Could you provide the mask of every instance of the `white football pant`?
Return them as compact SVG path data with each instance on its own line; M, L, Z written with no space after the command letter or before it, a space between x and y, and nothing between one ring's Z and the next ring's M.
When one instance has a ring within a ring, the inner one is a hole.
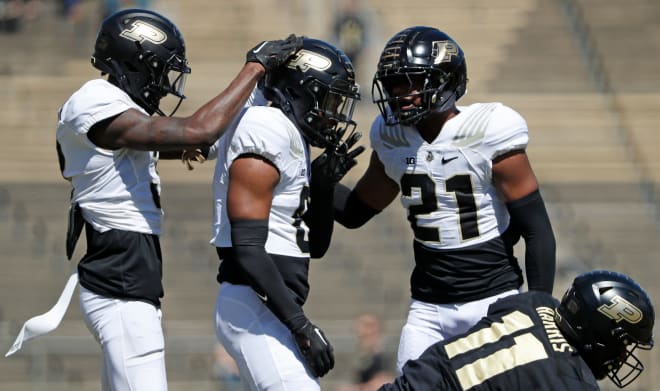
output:
M94 293L80 286L80 308L87 326L102 348L101 382L103 391L167 391L164 349L164 339L161 322L161 311L153 305L142 301L130 301L106 297Z
M250 287L223 282L218 293L215 310L216 334L220 342L237 363L243 382L250 391L320 391L319 381L307 370L307 366L295 343L293 336L286 326L271 312Z
M401 375L404 364L409 360L416 359L430 346L435 343L465 332L479 321L482 317L486 316L489 305L500 298L519 293L519 290L510 290L493 296L470 302L454 304L432 304L412 299L406 323L402 328L397 357L397 371Z

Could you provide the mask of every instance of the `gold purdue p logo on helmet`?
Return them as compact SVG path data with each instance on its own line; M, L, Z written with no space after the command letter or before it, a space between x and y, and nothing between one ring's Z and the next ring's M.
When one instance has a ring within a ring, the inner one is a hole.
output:
M432 44L432 56L434 59L434 64L438 64L446 62L451 62L452 56L458 56L459 52L457 46L453 42L449 41L434 41Z
M634 324L639 322L643 319L643 315L642 311L631 303L620 296L616 295L611 300L611 305L606 305L604 304L598 307L598 311L618 323L625 319L629 323Z
M152 25L140 20L137 20L132 23L132 28L124 30L120 33L121 37L134 41L141 42L148 41L154 44L161 44L167 40L167 35L163 31Z
M330 59L317 53L308 50L302 49L296 54L295 58L290 61L287 65L288 68L294 69L299 68L302 73L307 72L310 68L315 69L319 71L323 71L329 68L332 64Z

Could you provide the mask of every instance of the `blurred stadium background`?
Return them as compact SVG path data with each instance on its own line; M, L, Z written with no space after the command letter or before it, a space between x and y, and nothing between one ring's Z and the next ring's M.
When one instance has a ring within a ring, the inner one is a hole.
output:
M465 49L468 65L468 94L459 102L500 101L524 114L532 135L528 152L546 200L558 243L558 265L555 295L560 295L576 273L595 268L611 268L628 274L641 283L659 306L659 241L660 134L656 129L660 120L660 3L656 0L504 0L415 1L365 0L358 3L367 23L367 37L360 57L355 60L364 97L355 117L365 135L377 110L370 102L371 78L380 51L389 36L409 25L432 25L449 33ZM66 262L64 248L69 187L59 174L54 143L57 110L62 102L85 81L98 75L88 62L100 18L101 1L79 1L76 14L60 14L61 1L43 0L35 12L26 14L16 32L0 31L0 113L3 141L0 146L0 248L3 255L0 277L0 348L8 350L23 321L52 307L76 261ZM163 304L170 390L222 390L212 375L214 336L212 315L217 287L215 280L217 260L209 241L213 161L189 172L178 162L161 162L165 214L163 238L165 299ZM409 300L408 278L412 266L411 235L402 209L394 204L362 229L350 232L338 226L330 253L311 267L311 295L305 310L335 344L337 368L321 381L325 390L351 380L355 345L351 322L359 313L374 312L384 320L385 348L393 356ZM333 41L332 25L344 2L313 0L152 0L150 7L170 17L184 33L192 69L180 114L188 114L225 87L243 63L245 51L263 39L284 37L292 32ZM0 359L0 389L9 391L48 390L98 390L99 356L97 346L83 324L75 295L62 325L48 337L28 342L17 355ZM629 390L660 390L660 349L641 354L648 369ZM366 166L366 153L347 181L353 182ZM9 2L0 1L0 16ZM603 390L614 389L608 382L602 382ZM522 263L524 247L516 249ZM81 256L81 243L74 257Z

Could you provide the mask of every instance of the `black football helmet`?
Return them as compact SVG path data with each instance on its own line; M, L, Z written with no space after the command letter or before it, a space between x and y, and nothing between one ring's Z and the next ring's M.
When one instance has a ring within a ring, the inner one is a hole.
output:
M450 36L435 28L423 26L415 26L400 31L389 40L381 53L372 85L373 102L377 104L384 119L388 125L400 124L413 126L433 111L446 111L466 92L467 76L466 63L463 51L457 43ZM393 95L393 87L405 82L411 91L414 80L421 80L421 87L419 91L397 96ZM400 107L408 105L411 99L417 97L422 97L421 105L404 110Z
M635 380L644 369L643 363L633 354L636 348L650 350L653 346L654 308L648 295L638 284L626 275L610 271L598 270L579 275L565 294L556 312L556 321L560 329L570 343L577 348L582 357L592 370L596 378L601 379L606 376L619 387L623 388Z
M160 100L168 94L178 97L179 101L171 115L176 111L184 97L183 92L187 75L191 72L185 54L185 44L182 36L178 29L170 20L153 11L141 9L127 9L112 14L103 21L95 43L94 53L91 58L93 66L105 74L110 75L110 81L126 92L134 101L151 114L156 113L164 115L159 108Z
M356 82L352 61L339 49L324 41L304 37L302 49L282 67L268 74L263 83L264 95L285 113L298 127L307 141L315 147L326 148L336 147L344 134L352 134L356 125L352 118L355 105L360 98L359 87Z

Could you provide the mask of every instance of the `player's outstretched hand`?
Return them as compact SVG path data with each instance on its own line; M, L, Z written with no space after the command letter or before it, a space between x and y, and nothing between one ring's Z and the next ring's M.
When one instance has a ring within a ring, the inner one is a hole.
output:
M186 166L188 170L194 170L193 161L201 164L206 161L204 154L201 149L185 149L182 153L181 159L182 163Z
M261 64L265 67L267 72L271 71L285 63L290 58L300 49L302 48L303 41L303 37L292 34L284 40L263 41L247 52L246 57L246 62L257 62Z
M320 328L308 321L300 328L293 333L296 343L300 351L309 365L312 371L317 377L321 377L328 373L334 366L334 356L333 349L331 345Z
M335 148L328 148L312 162L312 180L316 183L323 184L324 187L332 187L342 179L350 169L354 167L357 163L357 156L364 152L365 147L361 145L354 148L353 147L362 136L360 132L354 132L345 141Z

